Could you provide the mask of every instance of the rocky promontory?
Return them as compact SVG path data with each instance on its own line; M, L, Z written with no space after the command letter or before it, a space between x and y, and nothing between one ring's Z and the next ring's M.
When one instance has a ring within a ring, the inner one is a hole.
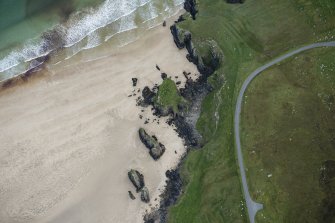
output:
M177 27L177 24L173 24L170 28L176 46L180 49L186 48L188 52L187 58L190 62L194 63L201 74L208 76L212 74L218 67L223 58L223 54L221 49L215 41L213 40L204 41L198 44L198 48L195 47L192 40L192 36L190 32Z

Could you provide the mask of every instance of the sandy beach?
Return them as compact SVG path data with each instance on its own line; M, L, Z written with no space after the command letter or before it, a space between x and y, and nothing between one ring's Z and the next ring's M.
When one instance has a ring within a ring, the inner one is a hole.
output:
M78 62L68 66L50 66L37 77L23 84L0 91L0 218L2 223L31 222L80 222L84 223L113 222L143 222L143 214L159 204L159 196L165 185L165 171L174 167L185 150L183 143L174 130L161 117L159 124L155 121L150 107L144 109L136 105L136 100L144 86L153 86L162 82L161 72L165 72L175 80L185 81L182 71L197 73L195 66L186 60L186 50L178 50L174 43L169 28L171 20L166 27L160 26L150 30L138 40L114 52L110 56L90 62ZM151 134L155 134L166 147L166 151L159 161L154 161L138 137L138 130L142 126ZM127 173L132 167L143 173L152 201L148 204L143 203L128 178ZM136 200L131 200L128 195L129 190L136 194ZM138 78L137 86L133 88L131 78ZM148 124L144 124L146 117L150 119ZM156 63L162 70L156 70ZM140 113L145 118L139 119Z

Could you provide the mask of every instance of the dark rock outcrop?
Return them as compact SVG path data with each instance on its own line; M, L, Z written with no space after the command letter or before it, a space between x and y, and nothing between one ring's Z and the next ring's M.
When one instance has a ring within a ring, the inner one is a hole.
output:
M182 181L179 174L177 170L170 170L166 171L166 177L168 178L166 187L164 192L161 196L160 208L159 209L148 214L144 216L144 219L143 219L145 223L167 222L167 215L168 207L176 203L176 202L178 198L182 192Z
M172 114L173 117L175 115L172 108L170 107L164 107L156 103L154 105L155 110L154 115L158 116L159 117L164 116L162 117Z
M184 31L182 29L178 29L176 25L175 24L171 26L170 29L172 35L175 43L176 45L179 49L183 49L185 47L184 38Z
M153 148L157 142L154 138L147 134L145 130L142 128L140 128L139 131L139 135L140 139L142 142L149 150Z
M142 95L144 104L148 105L153 103L153 100L155 96L155 93L154 92L150 90L150 88L146 86L146 88L145 86L142 92Z
M149 203L150 201L149 191L148 191L147 187L143 187L141 190L141 200L146 203Z
M148 214L144 218L145 223L157 222L166 222L167 213L168 207L174 204L182 192L182 181L180 177L179 171L179 167L174 170L170 170L166 172L167 179L167 184L163 193L161 196L162 197L159 209ZM196 108L200 106L202 100L212 89L211 85L207 83L208 76L202 74L197 80L193 80L190 78L188 78L185 87L180 90L181 96L192 103L188 112L200 112ZM192 124L187 118L190 114L182 115L178 114L170 119L169 122L171 125L172 123L176 126L176 130L179 136L184 139L184 142L188 150L191 148L197 148L201 147L201 136L199 136L195 129L195 123ZM188 77L189 73L184 72L184 76Z
M162 200L164 206L168 207L169 206L175 204L179 195L182 193L182 181L179 172L176 170L167 170L165 174L168 180L167 181L166 191L164 195L162 196L166 198ZM167 195L168 192L168 197Z
M132 78L132 82L134 87L137 85L138 79L136 78Z
M137 199L136 198L131 191L128 191L128 193L129 197L133 200Z
M173 36L174 41L176 45L179 49L186 48L188 52L187 58L190 62L194 63L201 74L208 76L212 74L218 67L223 57L222 51L218 45L214 40L206 41L201 44L203 52L206 52L206 55L200 55L199 51L194 45L192 41L192 36L190 32L182 29L178 28L176 24L170 27L171 32Z
M143 128L140 128L139 131L139 135L140 139L145 146L149 149L149 153L154 160L158 160L164 153L165 151L165 146L159 142L158 142L157 138L149 135L146 132Z
M178 19L175 21L174 22L174 23L178 23L186 20L185 19L183 16L184 15L180 15Z
M226 0L227 3L232 4L240 3L241 4L245 2L245 0Z
M167 74L166 73L163 73L162 72L161 77L164 81L167 77Z
M144 177L139 171L132 169L128 172L128 177L135 187L137 192L138 192L145 186Z
M198 13L198 10L196 8L196 0L185 0L184 5L184 9L191 14L193 20L197 19L196 18L196 14Z

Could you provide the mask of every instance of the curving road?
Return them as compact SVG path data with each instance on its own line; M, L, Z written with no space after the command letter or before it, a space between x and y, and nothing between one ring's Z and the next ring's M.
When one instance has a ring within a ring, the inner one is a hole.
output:
M243 98L245 92L248 86L255 77L268 68L288 58L301 52L315 48L324 47L335 47L335 41L330 42L324 42L311 44L300 48L283 55L260 67L250 74L244 82L238 96L235 110L234 119L234 124L235 140L239 166L244 195L248 212L249 219L250 223L255 223L255 216L257 212L263 208L262 204L254 202L250 196L247 182L246 177L245 168L243 162L243 157L241 148L240 135L239 124L240 126L240 116Z

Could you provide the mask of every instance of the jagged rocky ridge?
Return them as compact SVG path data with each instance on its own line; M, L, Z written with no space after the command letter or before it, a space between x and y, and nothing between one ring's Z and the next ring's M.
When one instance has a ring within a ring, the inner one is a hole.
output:
M211 75L219 66L222 59L223 55L222 51L218 45L214 40L206 41L201 43L201 49L195 48L192 40L192 36L190 32L177 27L177 24L175 24L170 27L171 32L173 36L174 41L177 47L180 49L186 48L188 52L187 58L190 62L194 63L201 74L207 76ZM201 54L200 51L206 51L205 55Z
M184 9L191 14L193 20L197 19L196 18L196 14L198 13L198 10L196 8L196 0L185 0L184 5Z
M176 46L180 49L186 48L188 52L187 59L196 65L201 75L198 79L194 81L187 76L186 71L184 74L187 80L184 88L180 89L181 96L190 102L189 108L187 110L183 109L176 114L170 115L170 119L169 122L174 124L180 137L183 138L188 152L190 148L201 147L201 137L197 132L195 128L196 119L192 124L187 117L192 113L197 113L201 112L197 108L203 99L212 89L211 85L207 81L209 76L218 68L223 59L223 52L215 41L207 41L196 45L202 45L203 49L198 50L194 45L192 41L192 36L190 32L178 28L177 23L179 21L184 21L183 17L180 17L176 23L170 27ZM186 156L186 153L175 170L168 170L166 173L166 177L168 178L165 190L161 196L160 208L148 214L144 217L144 221L147 223L167 222L167 211L169 206L173 205L182 193L182 180L179 173L180 166ZM153 100L152 100L155 96L156 89L151 90L148 88L142 93L144 102L148 102L155 107ZM155 111L156 115L160 116L159 111ZM162 74L162 77L166 78L166 74ZM201 53L199 52L206 52L206 54Z

